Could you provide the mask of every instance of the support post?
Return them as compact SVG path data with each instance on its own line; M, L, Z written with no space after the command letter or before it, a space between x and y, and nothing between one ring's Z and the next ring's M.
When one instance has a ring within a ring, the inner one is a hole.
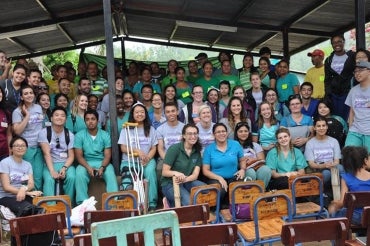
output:
M356 22L355 20L356 30L356 50L361 49L359 48L366 49L365 27L365 18L366 18L365 14L366 0L356 0L355 3L355 14Z
M114 63L113 40L112 28L111 7L111 0L103 0L104 17L106 53L107 60L106 65L107 63L108 84L109 90L109 113L111 121L111 131L112 161L115 168L116 173L119 173L119 169L120 163L119 164L118 146L117 141L118 143L118 137L116 133L118 132L117 124L116 117L117 119L116 109L115 104L116 106L116 97L115 80Z

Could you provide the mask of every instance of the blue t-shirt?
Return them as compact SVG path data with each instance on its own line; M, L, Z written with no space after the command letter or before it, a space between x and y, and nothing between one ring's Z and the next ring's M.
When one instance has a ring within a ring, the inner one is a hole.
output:
M219 150L217 148L216 142L208 146L205 150L203 156L203 165L209 165L212 172L224 178L228 179L232 178L239 168L239 159L244 156L243 150L239 143L235 140L227 139L227 147L225 152L222 152Z
M299 86L299 81L296 75L291 73L288 73L286 76L278 78L276 85L276 87L278 94L278 98L279 102L283 102L287 101L289 96L295 94L294 89L292 89L296 86Z

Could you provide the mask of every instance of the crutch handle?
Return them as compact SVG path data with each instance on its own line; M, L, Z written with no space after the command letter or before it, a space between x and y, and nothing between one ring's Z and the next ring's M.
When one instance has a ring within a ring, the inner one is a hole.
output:
M138 157L139 155L139 153L138 152L134 152L132 153L128 153L126 154L130 157Z
M132 127L138 126L138 123L130 122L126 122L122 124L123 129L125 127L133 126Z

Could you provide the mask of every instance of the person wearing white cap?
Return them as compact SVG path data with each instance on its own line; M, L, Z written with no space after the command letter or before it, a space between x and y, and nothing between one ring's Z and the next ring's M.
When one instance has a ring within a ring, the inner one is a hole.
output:
M314 90L312 94L312 97L317 99L319 98L323 98L325 94L325 89L324 82L325 76L324 63L323 63L325 55L323 51L319 49L316 49L312 52L308 52L307 56L311 57L311 61L314 66L307 70L306 75L304 81L309 82L311 82L314 88Z
M355 77L359 84L353 87L350 91L346 99L345 104L349 106L350 108L349 116L348 120L349 126L349 131L345 142L345 146L361 146L367 148L368 151L370 151L370 124L369 126L370 118L370 62L364 61L359 61L356 65L354 72Z

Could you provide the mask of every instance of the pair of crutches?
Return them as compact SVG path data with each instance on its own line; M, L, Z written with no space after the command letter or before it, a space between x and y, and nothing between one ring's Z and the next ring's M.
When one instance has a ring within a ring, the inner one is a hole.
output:
M133 190L137 191L138 197L138 204L139 212L147 213L148 208L147 204L148 198L147 200L148 194L148 183L146 179L145 181L143 175L144 171L144 167L141 165L141 161L138 153L133 150L135 149L140 150L140 147L138 131L138 123L131 123L127 122L122 125L125 132L126 142L127 159L128 163L128 167L132 180L133 186Z

